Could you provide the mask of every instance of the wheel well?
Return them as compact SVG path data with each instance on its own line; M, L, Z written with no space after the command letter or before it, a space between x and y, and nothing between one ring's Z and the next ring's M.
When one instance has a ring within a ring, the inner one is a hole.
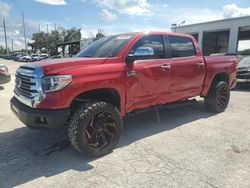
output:
M71 108L75 108L77 104L84 102L93 101L102 101L107 102L115 106L119 109L120 109L120 96L117 90L110 88L103 88L101 89L97 89L85 92L78 95L73 101L71 105Z
M213 78L213 82L211 83L215 84L213 83L218 83L220 81L224 81L228 83L229 83L229 77L227 73L219 73Z

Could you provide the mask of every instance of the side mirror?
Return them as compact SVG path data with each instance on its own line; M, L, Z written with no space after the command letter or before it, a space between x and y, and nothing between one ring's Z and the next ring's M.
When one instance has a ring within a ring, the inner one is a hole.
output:
M134 53L134 56L154 56L154 49L150 47L140 47L136 49Z
M154 53L154 49L150 47L141 47L137 48L134 52L135 53L129 53L127 57L126 58L126 62L128 63L132 63L136 60L142 59L146 59L155 55Z

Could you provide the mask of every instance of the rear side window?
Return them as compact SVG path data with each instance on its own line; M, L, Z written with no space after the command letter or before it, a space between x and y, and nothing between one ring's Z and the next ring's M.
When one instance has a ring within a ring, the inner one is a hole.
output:
M192 40L190 38L174 36L169 36L169 41L171 50L171 54L173 58L180 57L186 57L195 56L195 49Z
M158 59L165 58L164 46L162 36L160 35L148 35L150 36L146 36L142 37L139 41L138 40L131 51L132 54L137 48L145 48L149 47L153 48L154 52L154 57L150 57L149 59Z

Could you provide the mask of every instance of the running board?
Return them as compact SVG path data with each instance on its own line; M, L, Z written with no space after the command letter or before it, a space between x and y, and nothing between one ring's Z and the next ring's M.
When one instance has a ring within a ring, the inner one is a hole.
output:
M158 109L160 108L165 109L170 109L186 106L192 105L197 103L197 100L195 99L190 99L192 100L179 101L175 102L162 105L159 105L144 109L131 112L127 114L127 117L135 116L135 115L150 111L154 109L155 110L158 122L160 122L160 117Z

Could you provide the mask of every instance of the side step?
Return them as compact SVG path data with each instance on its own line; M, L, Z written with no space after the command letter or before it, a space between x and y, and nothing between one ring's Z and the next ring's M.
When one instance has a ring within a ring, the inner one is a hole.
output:
M160 108L166 109L170 109L186 106L192 105L197 103L197 100L195 99L189 99L191 100L179 101L175 102L162 105L159 105L148 108L141 110L134 111L127 114L128 117L135 116L135 115L150 111L153 109L155 110L158 122L160 122L160 116L158 110Z

